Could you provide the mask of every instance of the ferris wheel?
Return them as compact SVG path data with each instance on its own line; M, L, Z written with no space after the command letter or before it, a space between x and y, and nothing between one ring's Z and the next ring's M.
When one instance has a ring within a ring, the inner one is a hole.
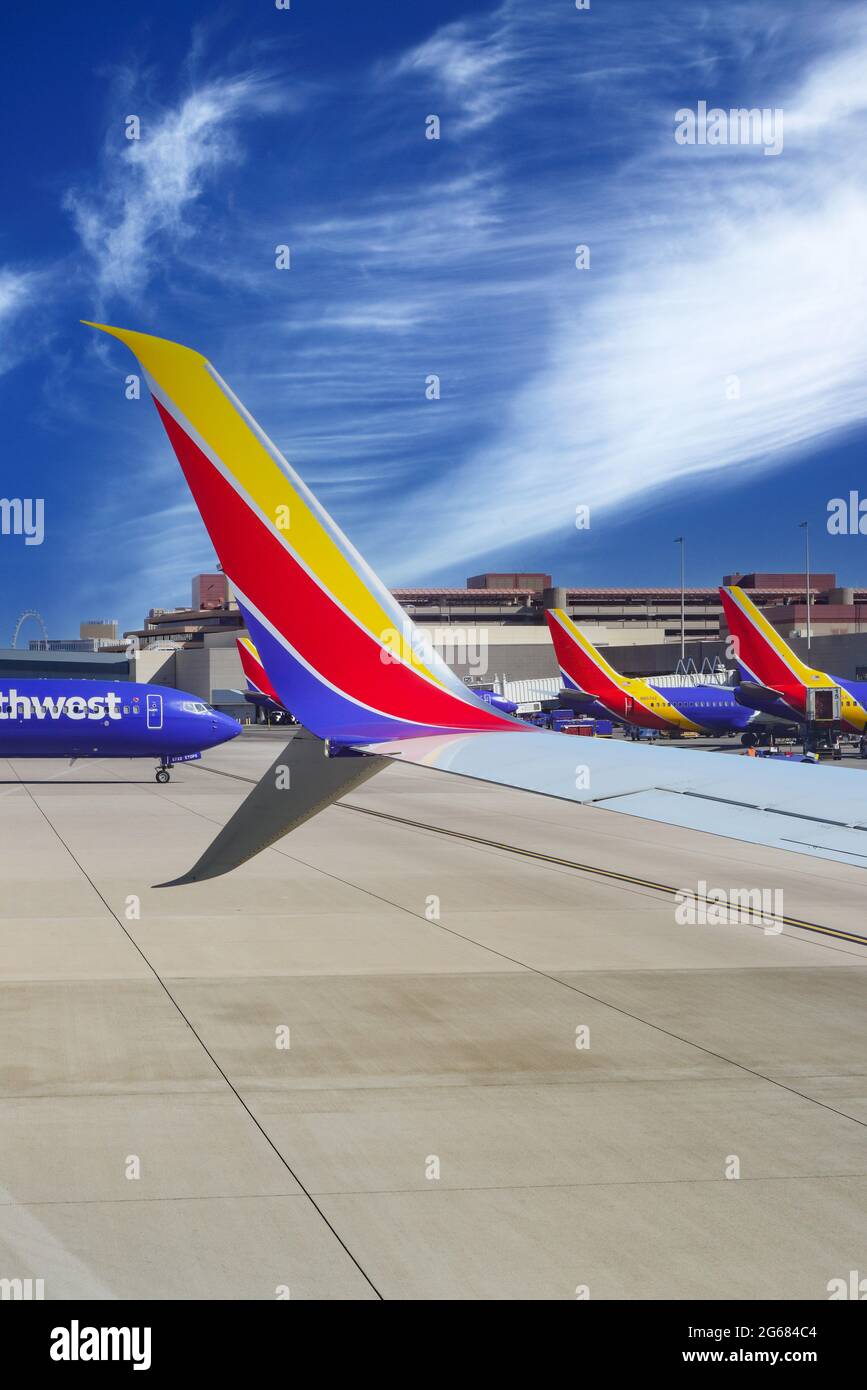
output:
M42 616L37 610L30 609L23 612L19 617L15 626L11 644L12 649L16 649L20 631L25 622L30 619L34 620L40 627L45 644L45 649L48 650L48 635L46 625Z

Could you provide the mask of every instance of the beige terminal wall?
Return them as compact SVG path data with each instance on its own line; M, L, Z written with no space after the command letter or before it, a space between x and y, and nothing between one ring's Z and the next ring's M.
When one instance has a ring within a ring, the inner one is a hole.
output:
M530 679L556 675L557 667L547 626L497 625L419 624L432 640L438 644L442 655L462 678L491 681L497 675L513 680ZM162 684L185 690L209 702L214 700L214 691L244 690L245 680L236 646L236 633L207 635L204 647L197 649L180 649L175 652L144 650L135 656L132 678L138 681ZM584 630L592 641L605 645L625 640L623 629L589 625ZM663 630L642 629L642 640L656 645L662 643ZM665 669L673 669L677 656L666 646Z

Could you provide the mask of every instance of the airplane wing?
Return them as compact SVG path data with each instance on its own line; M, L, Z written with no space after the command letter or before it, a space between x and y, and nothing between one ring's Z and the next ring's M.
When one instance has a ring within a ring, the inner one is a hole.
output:
M865 774L848 770L775 764L755 759L573 738L536 729L518 743L498 734L445 735L343 750L330 758L328 744L301 728L281 750L273 764L195 864L166 887L202 881L233 870L394 761L578 803L608 811L863 867L867 866L867 813L862 790Z
M536 729L525 739L507 742L503 735L456 735L381 743L361 750L389 759L591 806L611 812L711 833L723 837L867 867L867 804L865 774L854 770L765 760L743 756L571 737Z
M774 763L695 751L629 746L538 731L475 696L439 657L290 465L200 353L149 335L113 328L104 330L126 343L136 355L270 682L280 700L313 736L313 743L284 750L290 776L278 780L279 758L185 881L227 872L315 813L392 759L732 838L867 866L867 781L856 771Z

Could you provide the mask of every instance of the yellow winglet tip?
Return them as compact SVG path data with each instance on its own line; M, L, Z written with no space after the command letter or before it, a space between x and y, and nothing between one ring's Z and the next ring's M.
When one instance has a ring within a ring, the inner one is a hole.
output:
M133 330L120 329L110 325L82 319L79 322L84 325L123 339L126 336L132 334Z
M116 338L129 348L147 370L153 370L159 375L158 367L165 368L195 361L200 364L208 362L205 356L196 350L166 338L132 329L118 327L81 319L81 323Z
M82 324L114 337L126 345L137 356L136 344L143 341L156 344L165 341L156 337L133 330L121 328L106 324L81 319Z

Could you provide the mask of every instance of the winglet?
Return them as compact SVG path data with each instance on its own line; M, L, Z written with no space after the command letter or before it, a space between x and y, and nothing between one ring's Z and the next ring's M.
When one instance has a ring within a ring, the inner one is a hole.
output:
M417 629L278 450L202 355L171 341L126 329L95 325L128 345L140 362L158 410L224 570L233 587L263 665L282 704L318 736L359 744L440 733L502 731L526 732L528 726L477 698L444 663L423 632Z

